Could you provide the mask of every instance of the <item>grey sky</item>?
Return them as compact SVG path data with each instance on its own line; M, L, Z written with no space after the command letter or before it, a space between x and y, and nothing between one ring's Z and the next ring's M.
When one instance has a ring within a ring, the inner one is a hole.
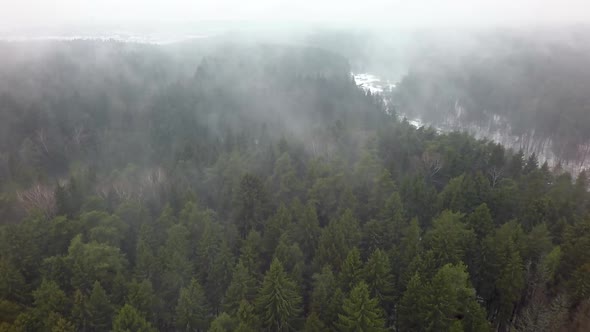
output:
M1 0L0 25L11 28L24 28L35 26L88 23L93 24L125 22L156 22L214 20L234 20L238 19L264 21L326 22L331 23L341 22L376 25L420 26L495 25L515 25L569 23L590 23L590 4L585 0L407 0L288 0L103 0Z

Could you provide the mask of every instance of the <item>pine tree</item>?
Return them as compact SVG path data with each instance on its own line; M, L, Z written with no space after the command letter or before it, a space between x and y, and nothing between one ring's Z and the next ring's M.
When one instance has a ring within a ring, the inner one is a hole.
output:
M448 263L457 263L462 261L469 246L473 244L475 240L474 231L467 229L465 224L461 222L463 215L459 213L455 213L445 210L433 221L433 228L426 233L426 241L429 248L433 251L436 261L438 267Z
M154 332L157 330L152 327L150 323L143 317L139 311L130 305L126 304L120 309L118 313L115 317L113 323L113 332Z
M288 202L300 192L302 188L301 182L298 180L295 168L293 166L291 158L287 152L284 152L276 161L273 174L271 177L271 181L273 184L273 192L276 193L276 198L282 202Z
M202 228L194 255L197 262L196 267L199 282L205 283L208 275L211 271L213 266L213 261L220 251L220 247L222 235L221 225L210 220L207 220L203 222Z
M370 297L367 283L361 282L353 288L348 297L344 301L342 308L343 313L339 315L339 319L337 325L339 331L372 331L377 332L382 331L386 331L382 310L377 299Z
M287 275L284 270L282 265L278 259L274 259L269 269L265 275L263 283L259 291L258 297L256 301L256 306L261 318L262 324L265 330L274 331L288 331L293 328L292 324L299 315L301 311L301 299L296 285Z
M239 258L248 270L250 273L254 274L257 278L261 275L262 255L262 238L259 232L253 230L248 234L246 238L243 242L240 248L240 256Z
M265 226L264 230L263 239L263 248L265 253L267 257L271 257L275 251L276 247L279 243L280 238L289 226L290 226L292 217L290 212L283 203L281 204L276 213L269 220Z
M391 245L399 244L402 236L401 231L404 225L404 210L399 193L395 192L387 199L383 208L380 213L380 219L385 223L384 234L389 245L383 248L385 250L391 249Z
M319 267L327 265L331 265L336 271L340 270L341 266L349 251L360 243L361 237L360 227L358 221L353 215L351 210L346 210L341 217L331 222L327 227L323 229L319 239L318 250L315 259L315 265Z
M223 302L223 307L225 311L231 315L235 315L243 299L249 302L253 301L256 295L257 285L256 280L240 259L233 270L232 279L227 289Z
M219 312L223 299L223 295L226 291L232 279L232 271L234 264L234 257L226 241L222 240L219 251L213 258L211 269L207 275L206 281L207 287L206 292L208 301L211 305L214 312Z
M485 317L485 312L479 305L476 300L475 291L471 285L469 280L469 276L464 265L461 263L458 265L447 264L437 271L431 282L427 313L428 321L428 329L432 331L442 331L449 330L457 326L456 321L462 319L462 327L467 331L485 331L489 329Z
M222 312L212 321L208 332L230 332L234 331L237 327L237 321L231 317L231 316L224 312Z
M248 233L253 230L257 230L261 226L263 221L268 217L269 205L269 200L268 195L260 178L251 174L246 174L241 178L236 199L236 210L234 219L242 237L245 238Z
M466 222L470 229L474 231L477 239L480 240L484 238L493 231L494 225L490 211L486 203L484 203L479 206L470 214L466 218Z
M419 273L415 273L409 281L401 299L399 304L397 324L397 328L401 331L415 331L417 332L426 331L428 322L427 318L428 310L428 297L430 292L429 285L424 281L422 279Z
M152 284L149 280L144 280L139 282L134 279L129 283L128 290L126 298L126 303L128 304L138 311L144 317L149 321L153 321L152 320L157 308L158 300L155 294L153 289Z
M363 264L361 260L359 251L356 247L349 251L347 256L342 265L342 269L339 276L340 282L340 286L344 292L348 292L360 282L363 278Z
M84 332L86 331L90 320L90 315L88 301L87 297L78 289L74 292L74 300L72 308L71 315L74 325L75 323L76 330Z
M96 281L93 286L92 291L88 299L89 326L92 331L103 331L107 330L111 327L113 312L113 307L100 283Z
M290 278L294 281L299 284L303 284L304 261L304 257L303 253L299 247L297 243L290 243L286 236L282 236L277 247L275 251L274 258L278 259L283 265L285 270Z
M319 223L318 218L314 204L310 200L304 207L297 204L297 200L293 205L293 209L301 209L304 211L294 211L295 221L291 226L289 230L289 235L299 246L305 256L306 262L310 262L315 255L318 245L319 238L321 233L321 229Z
M135 275L141 279L148 279L152 280L158 273L159 262L154 248L158 248L158 244L152 238L153 229L148 225L145 224L141 226L138 238L135 253L136 251L135 266Z
M408 225L403 231L404 236L402 240L398 254L399 260L398 259L399 265L395 278L396 292L396 297L400 297L405 287L416 271L414 269L410 268L413 261L422 253L423 249L421 230L419 226L417 218L413 218Z
M54 281L43 280L41 284L32 294L33 295L35 308L42 312L45 316L52 312L60 313L64 313L68 302L67 298L65 294Z
M336 293L342 291L338 289L336 278L331 269L326 265L320 272L313 275L313 290L311 296L311 311L316 313L324 323L330 323L336 320L341 304L341 303L335 305L336 310L333 310L333 300Z
M160 259L163 263L161 269L162 281L161 290L163 300L167 302L174 301L178 291L182 286L189 283L193 269L193 265L190 259L191 250L188 236L189 230L183 224L175 224L167 230L167 239L165 245L160 250Z
M209 310L204 292L198 281L193 277L189 285L181 289L176 308L176 312L175 323L178 329L182 331L205 331L209 325Z
M329 331L316 313L313 312L307 317L304 328L304 332L325 332Z
M68 250L68 254L65 258L68 268L72 271L71 286L77 288L87 291L91 289L93 280L99 281L105 287L110 288L114 281L115 276L121 273L127 264L126 260L120 249L103 243L92 242L88 243L83 243L81 235L76 235L72 240Z
M238 321L238 327L235 331L248 332L254 332L260 330L260 317L256 313L255 307L246 300L241 300L237 313Z
M382 306L388 310L392 308L394 301L393 295L394 293L394 283L389 258L384 252L377 248L371 255L364 267L363 274L369 288L371 297L377 298Z
M523 174L527 175L538 169L539 164L535 153L532 153L527 160L523 170Z
M51 325L51 332L72 332L77 331L74 324L63 317L62 317L58 315L57 319L55 319Z

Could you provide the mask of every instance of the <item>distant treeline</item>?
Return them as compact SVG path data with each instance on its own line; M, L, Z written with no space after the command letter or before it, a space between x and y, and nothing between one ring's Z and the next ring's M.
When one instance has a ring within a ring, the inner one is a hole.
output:
M542 153L546 147L559 162L587 165L590 154L590 50L586 39L568 40L533 38L502 38L496 37L478 41L478 46L464 51L452 50L453 44L447 46L446 52L427 50L425 56L417 57L391 97L393 102L401 113L422 117L425 121L436 124L452 122L458 126L477 125L491 132L499 131L506 135L513 135L519 139L518 146L529 153Z

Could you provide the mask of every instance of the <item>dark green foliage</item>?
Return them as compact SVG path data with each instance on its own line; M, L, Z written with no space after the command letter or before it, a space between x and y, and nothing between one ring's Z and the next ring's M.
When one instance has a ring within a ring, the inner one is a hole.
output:
M97 280L93 286L92 290L87 300L88 320L88 326L91 331L102 331L107 330L111 327L114 310L113 306L108 298L106 293L99 282ZM83 319L81 324L84 324ZM82 314L78 316L84 315Z
M376 332L385 331L385 321L378 300L370 297L367 283L361 282L353 288L349 295L344 301L337 325L340 331L374 331Z
M462 221L463 215L445 210L438 217L434 219L432 229L427 232L425 236L426 247L433 252L437 266L440 267L448 263L456 264L462 261L468 248L474 244L475 240L474 232L468 229Z
M323 322L321 321L316 313L311 313L306 320L305 324L304 329L305 332L323 332L328 331L328 330Z
M353 216L352 211L348 210L337 219L331 222L327 227L323 229L322 233L319 239L318 250L316 256L316 265L321 266L330 265L339 270L350 250L359 244L361 235L359 227L358 220Z
M142 317L141 313L136 309L130 305L126 304L119 310L118 314L114 317L112 332L154 332L156 331L144 317Z
M363 263L361 259L359 250L356 247L350 250L343 263L341 269L340 274L340 287L343 291L348 292L354 287L361 281L363 280Z
M339 287L335 275L329 267L324 267L321 272L313 275L313 291L311 295L311 311L317 314L324 323L329 326L335 322L340 309L343 295L342 291Z
M243 263L240 259L233 270L231 282L228 287L223 300L223 307L225 311L231 315L236 313L242 301L245 300L249 302L253 301L256 295L257 286L257 282L254 276Z
M235 220L241 235L244 237L252 230L259 230L263 222L268 216L269 200L268 195L260 178L251 174L246 174L241 179L236 199L235 206L236 211Z
M147 280L144 280L140 282L136 280L132 280L128 286L128 290L125 301L128 304L135 310L139 312L143 317L149 321L154 319L157 314L156 312L158 308L159 301L155 293L151 282Z
M417 128L385 111L382 97L366 93L352 83L345 59L328 52L302 47L228 45L203 57L203 44L176 45L179 57L171 57L166 46L104 42L74 41L47 44L47 52L10 52L18 43L0 43L1 56L23 55L26 65L2 66L4 84L0 84L0 331L255 331L445 331L572 330L582 325L590 291L590 197L586 172L573 176L539 162L541 155L528 154L543 142L526 143L544 135L563 143L571 122L554 120L564 128L527 137L520 121L514 128L524 147L520 153L460 132L439 133L433 128ZM439 103L440 109L463 107L469 96L459 95ZM391 112L409 107L408 99L388 103ZM395 93L409 93L406 79ZM562 145L561 159L575 152ZM464 79L461 74L445 84L453 85ZM107 68L97 58L117 63ZM11 81L24 91L13 92ZM491 98L482 104L497 106ZM419 107L432 110L430 102Z
M272 262L269 269L266 273L256 301L256 308L260 315L262 326L264 330L273 331L289 331L295 328L295 321L301 313L301 299L296 285L287 275L283 269L283 267L279 260L275 258Z
M389 257L380 249L376 249L369 257L364 267L363 276L364 274L364 279L368 285L371 297L377 298L383 307L389 309L394 305L394 298L393 298L395 289L394 280Z
M206 331L209 325L210 317L208 304L202 287L197 280L193 278L188 285L180 290L180 293L176 307L175 324L178 330L183 331Z
M400 302L399 317L399 326L402 330L423 331L450 331L460 326L460 331L486 331L490 329L485 316L485 311L476 300L476 294L468 279L469 276L465 270L465 266L461 265L456 266L451 264L447 264L438 270L429 283L416 274L411 278L407 288Z
M234 319L226 313L224 312L223 312L217 316L211 323L210 327L208 331L211 332L230 332L235 330L237 326L236 325L236 320Z

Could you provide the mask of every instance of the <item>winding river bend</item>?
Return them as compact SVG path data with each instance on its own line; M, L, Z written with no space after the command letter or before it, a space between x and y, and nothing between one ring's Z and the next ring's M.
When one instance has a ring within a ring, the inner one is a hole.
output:
M505 147L517 151L521 149L526 156L535 153L540 163L547 162L550 167L555 167L559 165L563 170L575 175L586 169L590 169L590 163L585 157L582 161L560 159L551 149L552 143L551 139L545 140L541 143L534 141L534 132L524 136L517 136L511 133L510 124L504 119L499 116L494 116L486 125L468 124L460 120L464 110L457 102L455 105L455 114L441 123L433 123L421 118L407 116L406 114L397 114L402 118L406 118L410 124L418 128L424 126L431 127L442 133L456 131L466 132L479 139L487 139L501 144ZM352 73L357 85L366 91L383 96L386 106L390 103L386 94L396 88L396 84L390 81L381 78L377 75L370 73ZM590 152L590 145L588 149Z

